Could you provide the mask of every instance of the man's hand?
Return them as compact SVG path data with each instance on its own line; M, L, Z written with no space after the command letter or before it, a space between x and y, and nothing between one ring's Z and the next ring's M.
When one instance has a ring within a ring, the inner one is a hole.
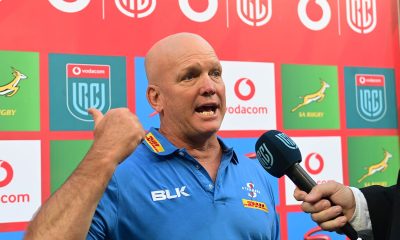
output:
M132 153L146 135L137 117L125 108L109 110L105 116L99 111L95 109L91 109L88 111L93 117L95 124L93 145L79 165L65 182L44 204L31 222L26 232L24 240L34 240L61 239L65 240L74 239L85 239L87 234L97 205L107 186L118 163L122 161L131 153Z
M332 181L327 183L321 184L314 187L309 194L297 188L295 189L294 194L295 199L299 201L303 201L301 208L305 213L311 213L312 218L322 229L330 231L335 231L344 225L353 216L355 209L355 200L352 191L347 187L342 184ZM330 202L326 199L330 199L336 206L332 206ZM345 216L339 216L342 212Z
M92 115L94 122L94 142L91 151L96 151L102 153L117 164L124 160L128 155L132 153L145 137L145 132L138 118L126 108L122 108L112 109L105 114L104 116L99 110L91 108L87 112Z

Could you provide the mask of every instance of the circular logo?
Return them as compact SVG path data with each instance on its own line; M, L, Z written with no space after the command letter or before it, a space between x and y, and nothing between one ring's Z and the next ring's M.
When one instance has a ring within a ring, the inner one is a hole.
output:
M308 155L307 156L305 160L305 166L307 171L311 174L315 175L321 173L321 170L322 172L324 166L324 162L322 157L320 154L316 153L312 153Z
M5 177L2 179L0 179L0 187L3 187L9 184L11 181L13 177L13 170L11 166L8 162L1 160L0 161L0 169L4 169L3 172L5 169Z
M315 1L316 2L311 4L316 4L321 8L322 12L322 17L318 20L315 21L311 19L308 15L307 10L307 5L314 1L306 0L300 0L298 6L298 15L302 23L308 28L315 31L321 30L325 28L329 23L331 18L331 9L329 4L327 0L315 0Z
M255 86L253 82L250 79L246 78L240 78L235 84L234 89L236 96L240 99L245 101L249 100L254 96L255 92ZM243 88L241 87L242 83L242 82L247 85L248 90L249 89L247 94L242 94Z
M193 10L190 5L188 0L179 0L179 5L181 10L184 14L187 17L193 21L198 22L205 22L211 19L215 14L218 8L218 1L208 1L208 6L206 10L202 12L198 12Z
M82 10L87 7L91 0L76 0L72 2L67 1L63 0L49 0L52 6L59 10L63 12L71 13L78 12Z
M74 75L80 75L81 73L81 68L79 67L73 67L72 71Z

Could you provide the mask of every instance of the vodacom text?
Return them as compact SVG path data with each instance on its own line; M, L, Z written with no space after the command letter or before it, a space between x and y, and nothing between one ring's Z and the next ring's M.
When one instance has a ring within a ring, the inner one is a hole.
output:
M30 195L26 193L24 194L8 194L0 195L0 203L4 204L11 203L26 203L30 202Z
M26 203L30 202L30 195L26 193L21 194L17 194L11 193L5 194L3 193L8 191L7 186L10 186L14 177L14 171L12 166L9 162L4 160L0 160L0 188L3 192L0 196L0 203L4 204L11 203Z

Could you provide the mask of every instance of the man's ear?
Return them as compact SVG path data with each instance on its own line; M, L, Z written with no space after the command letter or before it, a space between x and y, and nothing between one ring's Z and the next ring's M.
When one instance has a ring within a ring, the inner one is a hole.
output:
M149 103L153 109L159 113L161 112L162 108L162 104L161 97L159 89L159 87L155 85L149 85L147 88L146 92L146 96Z

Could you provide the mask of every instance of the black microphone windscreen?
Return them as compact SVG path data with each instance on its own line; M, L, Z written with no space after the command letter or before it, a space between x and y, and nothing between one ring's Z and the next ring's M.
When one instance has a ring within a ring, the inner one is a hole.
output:
M257 141L255 147L257 158L265 170L270 174L275 177L279 178L285 174L286 170L296 163L301 162L302 157L299 149L295 142L289 137L285 134L279 131L275 130L270 130L262 135Z

